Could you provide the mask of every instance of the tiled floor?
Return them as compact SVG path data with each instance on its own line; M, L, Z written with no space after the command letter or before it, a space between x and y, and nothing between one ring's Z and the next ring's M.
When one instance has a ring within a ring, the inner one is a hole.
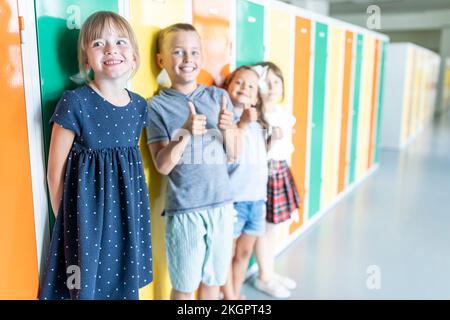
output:
M433 122L402 152L383 150L381 154L381 165L378 171L344 199L278 257L276 267L279 272L296 280L300 286L292 292L292 299L450 299L450 117L448 114ZM376 266L380 272L380 289L368 289L367 282L374 279L367 272L369 266ZM260 293L246 283L243 292L249 299L269 299L270 297Z

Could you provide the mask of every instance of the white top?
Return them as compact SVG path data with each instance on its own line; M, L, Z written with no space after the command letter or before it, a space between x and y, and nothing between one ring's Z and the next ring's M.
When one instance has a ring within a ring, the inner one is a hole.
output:
M268 159L277 160L286 160L290 164L292 154L294 150L294 146L292 142L292 130L294 125L296 121L295 117L286 110L285 107L279 106L277 105L274 111L269 112L265 112L265 118L268 123L270 127L280 127L283 133L282 139L272 141L272 147L268 153ZM269 130L269 134L271 134L271 128Z

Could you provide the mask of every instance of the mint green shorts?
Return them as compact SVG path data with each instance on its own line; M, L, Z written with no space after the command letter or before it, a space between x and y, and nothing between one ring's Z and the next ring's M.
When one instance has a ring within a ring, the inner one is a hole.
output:
M187 293L195 291L201 282L209 286L223 286L226 281L231 261L233 234L234 211L233 204L229 204L219 207L170 216L166 216L166 230L165 237L169 274L173 288L178 291Z

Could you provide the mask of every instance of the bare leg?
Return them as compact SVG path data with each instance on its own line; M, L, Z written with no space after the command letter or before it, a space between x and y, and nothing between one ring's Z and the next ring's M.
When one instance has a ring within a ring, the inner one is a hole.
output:
M220 286L208 286L202 283L201 284L199 290L199 300L219 300Z
M254 248L256 237L244 234L243 234L237 239L236 244L235 255L233 259L233 281L234 291L237 297L239 297L241 287L244 281L250 258Z
M178 291L174 289L172 289L171 294L171 300L192 300L193 293L192 292L188 293Z
M221 290L224 296L225 301L226 300L235 300L237 299L233 285L233 274L234 276L233 269L233 263L232 263L235 253L236 244L236 240L233 240L232 257L231 261L230 262L230 268L229 268L227 280L224 286L221 287Z
M259 270L259 279L265 282L269 282L272 278L274 274L275 247L274 245L276 241L276 226L271 223L266 223L266 233L262 236L257 238L255 246L255 250L256 260L258 264Z

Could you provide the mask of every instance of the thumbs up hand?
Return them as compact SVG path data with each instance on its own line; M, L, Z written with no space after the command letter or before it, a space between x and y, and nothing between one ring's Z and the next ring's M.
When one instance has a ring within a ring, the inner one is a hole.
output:
M234 128L235 126L233 122L233 114L231 111L227 110L227 101L225 96L222 96L221 107L220 113L219 116L219 120L218 125L219 129L223 131Z
M258 119L258 113L255 107L247 106L245 107L240 119L240 123L245 125L252 122L256 122Z
M206 133L206 117L205 115L197 114L195 108L194 104L192 102L188 102L189 112L189 116L187 120L183 126L183 129L185 129L189 131L192 135L202 135Z

